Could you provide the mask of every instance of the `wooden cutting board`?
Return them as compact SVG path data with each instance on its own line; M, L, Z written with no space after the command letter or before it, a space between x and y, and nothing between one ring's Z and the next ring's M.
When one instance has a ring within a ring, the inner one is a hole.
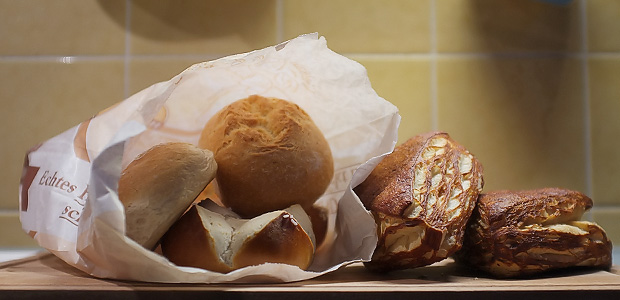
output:
M314 279L300 282L264 285L260 284L159 284L98 279L90 276L70 266L48 252L34 256L0 264L0 299L10 299L14 298L71 299L127 298L132 299L183 299L192 298L211 299L215 298L252 299L353 299L425 299L480 299L491 298L500 300L513 299L620 299L620 268L616 265L609 271L581 269L557 272L526 280L500 280L489 278L465 268L449 260L421 268L384 274L376 274L366 271L362 264L353 264L339 270Z

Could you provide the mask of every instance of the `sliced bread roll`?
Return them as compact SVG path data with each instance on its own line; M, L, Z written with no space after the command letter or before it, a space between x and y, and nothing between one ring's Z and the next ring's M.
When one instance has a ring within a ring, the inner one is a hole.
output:
M310 221L303 209L298 204L283 210L279 210L263 214L251 219L241 219L233 213L218 206L207 199L198 205L193 205L188 212L171 227L162 240L162 254L172 262L180 266L189 266L222 273L226 273L243 267L268 263L281 263L297 266L302 269L307 269L313 260L315 248L315 240Z

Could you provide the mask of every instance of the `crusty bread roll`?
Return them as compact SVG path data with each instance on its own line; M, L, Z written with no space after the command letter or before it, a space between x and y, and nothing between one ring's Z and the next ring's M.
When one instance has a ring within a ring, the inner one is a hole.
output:
M367 269L380 272L424 266L445 259L461 247L466 223L475 206L476 200L483 187L482 166L470 152L450 138L448 134L440 132L433 132L416 136L396 147L394 151L383 159L363 182L354 190L367 209L373 213L378 227L378 243L370 262L365 263Z
M455 256L456 260L483 270L497 277L521 277L549 270L578 266L586 266L607 268L611 267L611 258L612 244L601 227L594 223L580 220L585 211L592 207L592 199L576 191L556 188L546 188L526 191L496 191L482 194L468 226L463 247Z
M210 151L201 149L191 144L174 142L160 144L153 147L141 154L128 165L120 176L118 187L118 195L125 208L126 228L126 235L147 249L153 249L164 234L169 228L189 207L195 198L215 176L217 168L213 155Z
M268 263L281 263L297 266L302 269L307 269L313 260L315 248L315 241L310 221L301 206L295 205L284 210L279 210L266 213L251 219L242 219L230 211L226 210L207 199L192 207L171 227L162 240L161 246L163 255L176 265L195 267L222 273L226 273L243 267Z
M199 141L199 146L213 152L218 165L216 180L222 203L243 217L250 218L267 212L286 208L297 203L308 209L324 192L332 179L334 170L332 154L326 139L307 113L294 103L276 98L267 98L255 95L237 101L225 107L210 119L205 126Z
M329 229L329 212L327 208L320 206L315 203L310 208L304 209L308 216L309 217L316 240L316 245L318 249L326 239L327 233Z

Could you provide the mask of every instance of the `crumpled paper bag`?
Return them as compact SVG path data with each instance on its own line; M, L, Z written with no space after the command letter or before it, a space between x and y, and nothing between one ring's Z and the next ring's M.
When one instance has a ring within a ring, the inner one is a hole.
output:
M152 282L200 283L243 282L288 282L312 278L354 262L370 260L377 240L375 223L371 214L365 209L351 188L362 182L384 155L394 150L400 118L397 108L377 95L372 88L363 66L328 49L325 39L315 34L301 36L276 46L193 65L168 81L154 84L69 130L33 148L27 153L20 188L20 217L23 227L41 246L76 268L97 277ZM219 110L228 104L253 94L286 99L296 103L308 113L325 135L334 156L335 174L327 192L316 202L330 210L330 228L325 242L317 251L313 264L305 271L295 266L271 263L248 267L225 274L194 268L176 266L160 255L144 248L125 236L124 210L117 194L117 184L121 171L135 156L159 142L182 141L196 144L205 123Z

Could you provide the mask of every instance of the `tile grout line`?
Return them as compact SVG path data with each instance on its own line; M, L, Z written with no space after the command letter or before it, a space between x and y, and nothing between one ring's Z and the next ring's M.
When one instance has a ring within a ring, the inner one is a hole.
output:
M125 47L124 51L125 51L123 58L124 62L124 78L123 82L124 86L123 93L125 99L129 97L130 75L129 69L130 53L131 47L130 43L131 29L131 14L132 0L126 0L125 23Z
M7 217L19 217L19 209L0 209L0 218Z
M59 62L68 64L73 63L79 61L105 61L124 60L124 54L118 54L116 55L42 55L20 56L0 56L0 61L9 62Z
M586 180L585 185L586 193L590 198L594 199L593 190L593 177L592 154L591 116L590 109L590 99L589 74L588 61L589 57L588 50L587 19L586 0L580 0L579 5L581 38L580 53L582 80L582 97L584 136L584 154L585 176ZM587 211L584 217L590 221L594 221L592 209Z
M581 22L580 26L581 30L581 56L582 82L583 89L582 90L583 111L584 117L584 141L586 184L586 192L590 197L594 197L593 192L593 176L592 155L591 124L590 101L590 96L588 58L589 58L588 49L587 21L586 0L580 0L580 6Z
M276 17L276 44L284 41L284 26L283 21L284 23L283 16L283 0L277 0L275 9Z
M434 53L429 52L425 53L339 53L342 55L349 57L371 58L378 59L431 59L435 58L448 59L506 59L523 58L534 59L557 58L581 58L585 55L589 58L620 58L620 52L597 52L584 54L583 52L570 53L556 52L538 52L528 53L524 52L506 53ZM188 54L145 54L131 55L128 50L124 50L129 54L91 55L26 55L22 56L10 55L0 56L0 61L12 62L20 62L24 61L35 62L55 62L72 63L82 61L103 61L124 60L127 55L131 60L150 59L175 59L179 58L212 59L222 58L230 55L234 53Z
M438 56L437 53L437 33L436 24L437 26L436 17L436 0L431 0L430 3L430 49L430 93L431 97L430 101L431 119L431 130L438 130L438 122L439 118L438 111L438 94L437 61Z

